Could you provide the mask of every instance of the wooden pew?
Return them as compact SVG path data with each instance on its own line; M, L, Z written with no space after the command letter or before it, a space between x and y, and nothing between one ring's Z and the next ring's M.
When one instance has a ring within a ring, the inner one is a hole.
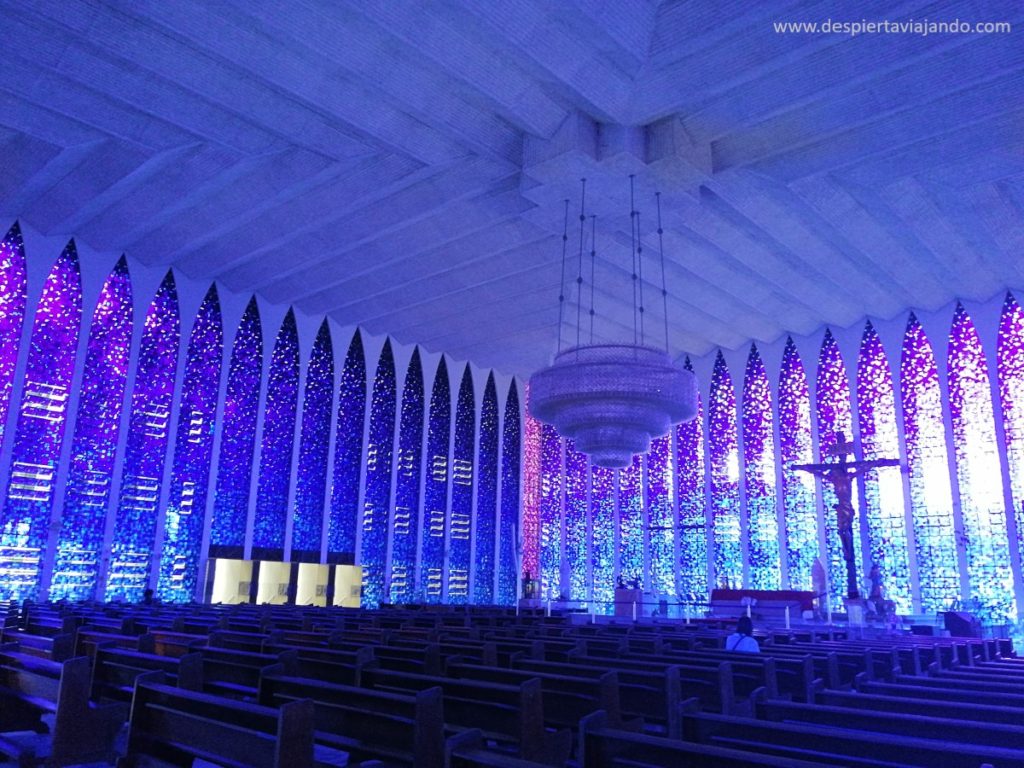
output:
M18 766L29 766L44 762L48 765L66 765L114 758L114 741L127 716L127 708L122 704L95 705L89 701L91 665L87 658L79 657L60 663L12 652L5 652L0 655L0 721L5 732L27 730L46 733L41 718L48 715L54 717L49 739L42 743L38 740L8 734L0 735L0 751L18 760Z
M71 659L75 654L75 633L44 635L34 634L20 630L5 632L4 647L16 647L19 652L56 662L61 662Z
M288 650L275 654L267 654L201 646L197 651L201 654L203 673L203 691L229 697L255 698L263 675L271 673L292 673L296 671L297 660L296 651Z
M375 669L366 671L363 676L363 684L375 689L399 692L425 690L432 687L441 688L444 698L445 725L461 730L479 729L488 740L510 745L520 757L552 765L562 765L569 759L573 736L569 730L548 731L545 727L543 695L540 679L534 678L511 685L443 677L418 675Z
M344 685L360 686L362 670L378 666L375 656L376 648L362 647L352 651L329 648L307 647L291 647L280 645L267 645L265 649L266 653L275 654L287 653L293 655L294 661L287 672L295 676L313 678Z
M202 656L197 653L187 654L179 658L162 656L117 648L99 646L93 659L93 671L91 689L94 698L130 701L134 690L135 679L140 675L156 671L163 672L168 683L187 690L198 691L203 690L203 677Z
M878 712L911 713L925 716L1017 725L1024 723L1024 715L1020 708L972 703L933 697L927 698L914 698L891 695L883 695L858 692L832 691L821 691L816 696L816 702L826 706L831 706L863 709Z
M868 733L847 729L797 723L782 723L704 713L683 715L683 733L688 741L781 756L797 760L811 760L847 766L890 766L894 764L922 768L977 768L984 764L993 764L1003 768L1024 768L1024 754L1020 751L879 733Z
M222 765L251 766L255 768L314 768L313 716L315 708L310 700L289 702L277 710L202 693L186 691L156 682L161 673L152 673L137 679L130 720L127 755L118 761L118 768L190 767L196 758Z
M467 730L449 738L446 743L445 759L447 768L541 768L547 764L507 755L487 749L482 731L477 730Z
M580 765L586 768L638 768L652 766L685 766L689 768L755 768L765 766L776 768L820 768L827 764L706 745L607 728L607 718L603 712L597 712L583 719L580 725Z
M411 695L402 695L277 675L265 675L260 682L259 700L262 705L272 706L303 699L310 699L314 702L315 742L343 751L362 760L382 760L387 763L427 768L444 768L444 721L443 694L439 688L430 688Z
M897 696L906 698L953 701L994 706L1017 707L1024 708L1024 691L1019 685L1003 686L985 686L981 688L953 685L948 682L931 678L916 678L906 677L896 684L865 681L858 682L857 690L862 693Z

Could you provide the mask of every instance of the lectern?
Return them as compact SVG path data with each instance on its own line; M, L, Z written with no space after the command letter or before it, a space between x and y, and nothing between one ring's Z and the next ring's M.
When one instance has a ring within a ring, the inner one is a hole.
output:
M615 591L614 602L614 613L615 617L619 617L632 618L640 613L640 607L639 605L642 601L642 590L633 588L617 588Z

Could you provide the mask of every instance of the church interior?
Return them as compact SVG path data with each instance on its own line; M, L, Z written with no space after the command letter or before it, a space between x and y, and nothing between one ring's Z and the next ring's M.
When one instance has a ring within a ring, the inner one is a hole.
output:
M1018 2L621 0L219 0L0 0L5 42L0 84L0 420L0 755L20 765L591 768L671 766L1024 766L1024 413L1024 7Z

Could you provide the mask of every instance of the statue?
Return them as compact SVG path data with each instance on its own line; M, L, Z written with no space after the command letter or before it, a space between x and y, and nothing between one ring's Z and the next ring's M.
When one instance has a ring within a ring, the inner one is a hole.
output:
M835 445L829 450L829 455L837 457L837 461L819 464L794 464L792 469L808 472L832 484L836 495L837 528L842 546L847 572L847 593L850 598L859 598L859 592L856 577L853 520L855 512L852 500L853 482L870 470L882 467L900 466L899 459L884 459L865 461L847 461L847 457L854 454L853 442L846 442L845 435L841 432L837 432Z

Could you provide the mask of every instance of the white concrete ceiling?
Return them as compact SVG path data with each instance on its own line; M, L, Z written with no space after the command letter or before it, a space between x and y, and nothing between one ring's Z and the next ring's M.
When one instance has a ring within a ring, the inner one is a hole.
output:
M526 373L547 362L556 345L563 197L573 198L569 272L575 279L580 176L588 177L588 213L598 214L595 339L633 339L627 174L636 173L644 246L648 337L663 341L653 192L662 192L672 352L695 354L876 317L941 306L954 298L985 299L1024 280L1024 4L1013 2L797 2L594 0L216 0L23 0L1 0L4 48L0 78L0 213L50 234L73 235L92 245L265 297L509 372ZM828 19L1010 21L1010 35L776 35L772 22ZM570 294L565 337L575 340L575 307Z

